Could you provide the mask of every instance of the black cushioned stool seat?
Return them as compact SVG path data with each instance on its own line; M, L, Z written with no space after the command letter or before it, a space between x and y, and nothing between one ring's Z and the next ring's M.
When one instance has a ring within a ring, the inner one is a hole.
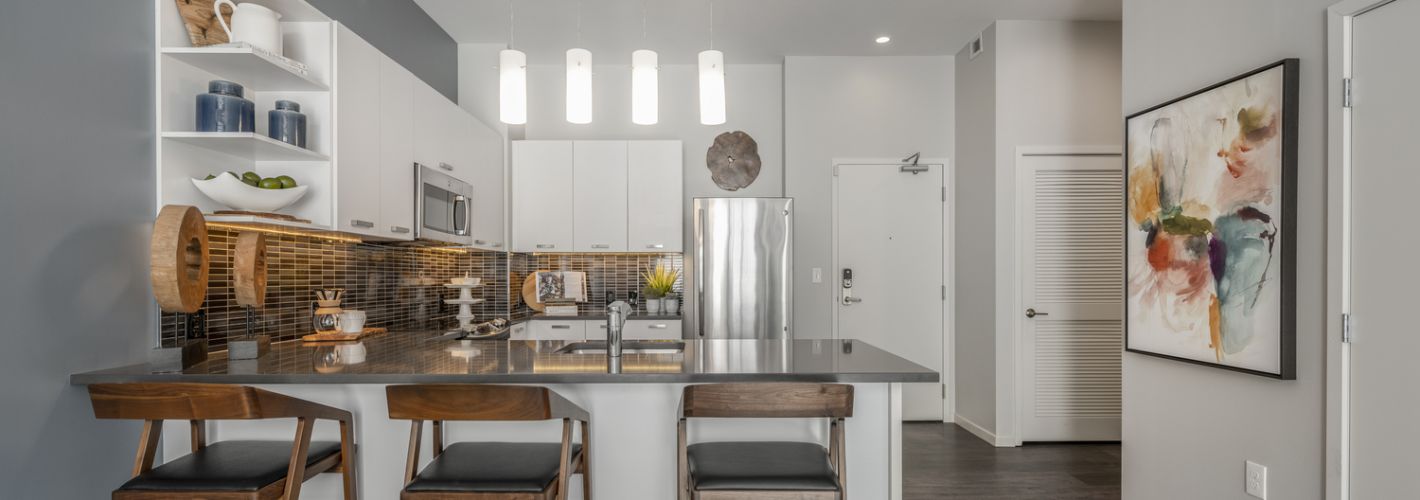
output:
M205 491L256 491L285 477L293 448L292 442L272 441L235 441L214 442L200 450L157 467L130 480L118 489L125 490ZM308 465L340 453L340 442L311 441L306 459Z
M840 484L830 463L827 450L815 443L793 442L708 442L689 445L687 449L689 472L696 490L705 491L720 490L759 491L772 490L805 491L836 491Z
M558 477L561 454L561 443L464 442L450 445L408 484L404 490L412 492L542 492ZM581 444L573 444L569 456L576 456L581 450Z

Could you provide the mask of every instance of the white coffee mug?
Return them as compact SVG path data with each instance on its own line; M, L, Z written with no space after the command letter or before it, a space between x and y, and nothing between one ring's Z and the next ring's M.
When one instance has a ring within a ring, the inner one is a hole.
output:
M359 333L363 331L366 320L366 315L365 311L357 310L343 310L339 315L339 327L343 333Z
M279 22L281 14L267 7L249 2L238 4L231 0L215 0L214 11L218 13L218 21L228 36L230 42L243 42L276 55L282 55L283 50L281 26ZM230 6L233 13L230 27L220 14L223 3Z

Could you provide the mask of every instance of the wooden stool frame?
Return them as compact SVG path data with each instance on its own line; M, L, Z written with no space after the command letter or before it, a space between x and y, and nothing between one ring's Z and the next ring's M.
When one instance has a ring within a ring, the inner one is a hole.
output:
M717 384L691 385L684 388L679 412L677 452L678 500L847 500L847 481L844 436L844 420L852 415L854 386L842 384L790 383L729 383ZM839 481L840 491L800 491L778 490L730 491L696 491L688 467L687 422L688 418L827 418L830 423L829 461Z
M410 442L404 477L405 486L409 485L419 473L419 459L423 425L426 420L432 422L432 454L436 459L444 450L443 428L446 421L537 421L559 419L563 421L559 475L543 492L401 492L401 500L565 500L571 474L580 473L583 478L584 498L591 500L591 486L589 456L590 444L590 416L588 412L555 392L543 387L470 384L421 384L417 385L393 385L386 388L389 418L411 420ZM573 421L580 423L582 447L579 453L572 454Z
M215 384L167 383L127 383L123 384L95 384L88 387L96 418L143 420L144 424L132 473L135 478L152 470L164 420L189 420L192 452L197 452L207 446L205 424L207 420L243 420L297 418L297 428L286 476L253 492L233 491L116 490L111 497L115 500L172 500L198 498L209 500L260 500L275 499L298 500L303 482L322 472L342 473L345 500L357 500L356 457L351 412L251 387ZM309 465L306 460L315 423L319 418L339 422L341 448L339 453ZM294 476L302 480L290 481Z

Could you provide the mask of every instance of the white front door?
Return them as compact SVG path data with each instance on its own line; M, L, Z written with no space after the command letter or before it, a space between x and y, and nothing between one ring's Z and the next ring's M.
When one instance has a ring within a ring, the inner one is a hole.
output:
M944 202L944 165L927 165L918 173L903 172L898 164L880 165L836 165L835 192L836 267L825 280L834 284L836 294L837 338L861 340L939 372L944 372ZM943 421L944 386L936 383L903 384L903 419ZM845 280L845 272L851 272L851 282Z
M1022 155L1018 166L1021 177L1020 288L1020 401L1022 441L1051 441L1120 440L1121 358L1123 323L1123 170L1119 155Z
M1416 264L1412 206L1420 176L1420 163L1415 159L1414 144L1420 129L1414 118L1420 107L1420 65L1412 52L1420 43L1420 0L1398 0L1354 17L1352 28L1352 73L1354 102L1351 112L1350 210L1345 223L1349 228L1349 251L1342 251L1351 268L1342 285L1349 286L1349 307L1353 336L1349 349L1350 498L1361 500L1388 498L1414 498L1420 490L1420 455L1414 452L1414 444L1420 441L1420 398L1415 392L1416 358L1420 345L1414 314L1416 286L1420 281L1420 264Z

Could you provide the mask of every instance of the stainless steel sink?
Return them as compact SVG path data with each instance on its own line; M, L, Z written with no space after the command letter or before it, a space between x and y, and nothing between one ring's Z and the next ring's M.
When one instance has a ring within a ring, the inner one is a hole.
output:
M685 346L684 342L672 341L630 341L622 343L622 355L653 354L679 354L683 353ZM559 354L580 354L605 355L608 348L607 342L578 342L563 346L555 352Z

